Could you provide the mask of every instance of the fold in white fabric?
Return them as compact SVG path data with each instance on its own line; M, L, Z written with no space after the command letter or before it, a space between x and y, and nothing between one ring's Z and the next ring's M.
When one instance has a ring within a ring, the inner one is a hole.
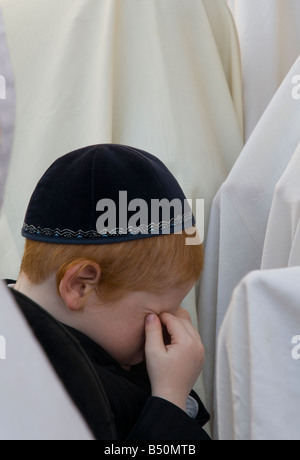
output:
M300 221L299 219L298 223L290 252L288 266L290 267L299 266L300 264Z
M14 79L7 44L2 14L0 10L0 166L0 210L2 204L7 171L8 171L10 155L12 147L15 122L15 94Z
M296 257L296 251L299 256L299 250L297 251L298 242L294 241L296 237L300 220L300 144L291 159L286 170L276 186L269 218L263 250L261 269L269 269L284 268L291 265L300 266L300 258Z
M198 305L199 325L203 341L206 348L206 365L203 374L209 409L212 411L214 396L215 347L218 334L232 296L233 291L243 277L253 270L260 269L268 220L276 185L285 170L299 143L300 137L299 129L300 103L293 96L293 77L300 74L300 57L294 65L268 107L224 184L219 191L213 203L206 246L206 262L202 278Z
M232 11L236 23L240 41L241 49L243 73L244 101L245 135L248 139L278 88L300 53L300 1L294 0L226 0Z
M253 272L244 279L236 289L220 332L218 347L217 374L218 428L220 440L300 440L300 414L299 410L300 390L300 292L299 287L300 267Z

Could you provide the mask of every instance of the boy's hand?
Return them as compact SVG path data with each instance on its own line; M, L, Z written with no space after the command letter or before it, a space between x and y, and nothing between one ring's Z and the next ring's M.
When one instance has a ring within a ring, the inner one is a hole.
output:
M146 337L145 347L146 363L152 389L152 395L168 400L182 409L186 411L186 401L204 365L204 348L199 333L192 325L189 313L185 310L181 309L174 315L165 312L159 316L151 314L146 317L145 327ZM170 337L170 344L166 345L163 336L163 325Z

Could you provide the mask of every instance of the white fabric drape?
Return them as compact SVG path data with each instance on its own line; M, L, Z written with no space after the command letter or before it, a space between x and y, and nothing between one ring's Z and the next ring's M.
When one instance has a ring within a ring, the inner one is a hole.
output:
M206 247L206 262L202 278L198 308L200 329L206 350L206 366L204 372L204 379L209 409L213 407L214 393L215 347L218 334L232 296L233 291L243 277L253 270L260 269L268 220L276 185L285 170L299 143L300 137L299 129L300 107L299 101L294 99L292 95L293 88L292 81L294 76L300 74L300 57L292 68L268 107L236 163L229 176L219 191L213 203Z
M213 197L230 170L243 147L242 92L239 46L232 16L223 0L62 0L1 0L15 76L17 95L17 114L15 138L3 212L0 221L0 231L7 243L0 248L0 272L3 276L16 278L23 248L20 230L29 198L40 176L56 158L69 151L90 144L106 142L129 144L149 151L163 160L179 181L189 199L205 199L206 219L207 224ZM193 297L191 312L195 318L195 301Z
M299 363L300 353L300 293L299 289L300 267L260 271L253 272L244 279L236 289L220 332L218 347L217 376L218 426L219 440L300 440L300 414L299 410L300 390L300 367Z
M247 275L235 289L217 339L216 392L217 422L217 430L219 440L300 440L299 428L300 424L298 405L300 394L298 382L300 378L299 360L300 356L300 293L299 289L300 269L299 233L300 223L300 151L298 125L300 107L298 93L294 88L300 71L298 59L281 90L281 99L277 100L278 117L287 117L290 129L274 132L274 138L280 145L272 151L260 151L262 156L258 164L262 169L260 174L254 173L255 169L244 169L243 177L253 175L252 184L252 196L244 202L245 210L248 214L247 219L240 222L248 233L239 231L243 256L249 260L250 252L259 260L259 254L262 254L261 270ZM267 199L271 205L269 216L267 206L262 206L262 201ZM258 218L263 226L255 228L250 222L257 223ZM269 144L268 131L265 126L265 142ZM249 263L248 270L260 267ZM235 210L241 214L241 210L234 201ZM286 87L286 101L282 98ZM251 160L256 161L253 151ZM262 186L263 174L266 183ZM250 243L250 236L256 247ZM280 136L284 137L284 141L280 142ZM252 201L252 211L248 204ZM258 126L264 122L264 116ZM265 163L266 156L269 163Z
M291 159L286 170L276 186L267 228L263 251L261 269L269 269L284 268L292 265L299 266L300 262L298 245L298 241L295 241L300 220L300 144Z
M239 35L241 47L243 73L244 103L245 134L248 139L278 88L300 53L300 0L226 0L233 13Z
M1 81L0 104L0 183L0 210L1 208L4 192L5 181L9 165L9 160L13 141L15 117L15 94L14 81L5 33L2 15L0 10L0 75Z

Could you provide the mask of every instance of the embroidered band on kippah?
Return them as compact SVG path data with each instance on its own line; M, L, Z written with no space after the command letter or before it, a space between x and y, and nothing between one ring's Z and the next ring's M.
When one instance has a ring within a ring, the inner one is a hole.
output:
M84 231L82 230L74 231L70 229L54 229L37 227L24 223L22 227L22 232L23 236L32 237L36 236L37 238L44 237L54 239L64 239L66 240L75 239L79 242L83 239L95 239L106 238L111 239L118 238L121 236L128 236L129 238L135 235L147 236L165 234L169 231L168 233L173 233L176 228L182 229L182 224L190 222L191 226L193 223L193 216L192 211L169 221L163 221L158 224L152 223L147 226L143 225L136 227L129 227L126 229L120 228L116 228L110 232L104 229L101 233L94 230Z

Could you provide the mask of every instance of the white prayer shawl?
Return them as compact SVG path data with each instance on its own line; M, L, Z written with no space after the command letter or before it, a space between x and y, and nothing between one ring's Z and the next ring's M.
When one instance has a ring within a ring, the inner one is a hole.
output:
M239 46L232 15L223 0L29 0L0 0L4 15L18 94L16 129L3 215L0 220L0 233L5 236L6 244L0 247L0 274L16 278L24 243L20 235L27 203L38 180L51 163L60 156L74 149L96 143L111 142L132 145L150 152L159 157L173 173L190 199L205 199L206 219L207 225L212 200L243 148L242 89ZM195 298L189 310L195 319Z
M9 163L10 155L12 147L14 131L15 115L15 92L14 81L5 33L2 15L0 10L0 210L2 204L5 184Z
M25 319L2 281L0 281L0 427L0 440L80 440L89 440L93 439L89 429L58 379L47 358L32 333ZM6 175L11 149L14 127L15 94L13 77L7 47L1 12L0 13L0 74L5 80L5 87L1 86L0 94L6 98L0 100L0 121L1 133L0 156L0 208L4 191ZM5 244L5 237L1 236L1 246Z
M300 219L299 219L295 234L293 241L288 264L289 267L300 266Z
M232 296L233 291L243 277L253 270L260 269L267 225L276 185L286 168L299 143L300 137L299 129L300 109L300 102L292 97L293 86L292 81L293 77L300 74L300 57L296 62L271 102L232 170L228 178L219 191L213 203L206 245L206 261L201 282L198 310L200 331L206 350L206 363L203 374L208 408L212 412L214 393L215 345L216 339Z
M244 96L244 112L246 139L248 139L278 88L300 53L300 0L226 0L231 9L236 23L240 41L242 60Z
M300 393L300 292L299 287L300 267L292 268L252 272L237 286L219 335L217 362L217 382L218 428L220 440L300 440L300 413L299 409Z
M286 170L276 186L265 238L261 268L266 269L284 268L292 265L296 266L300 266L300 258L295 255L299 255L299 249L297 250L299 240L294 241L298 232L300 217L300 144L291 159Z

